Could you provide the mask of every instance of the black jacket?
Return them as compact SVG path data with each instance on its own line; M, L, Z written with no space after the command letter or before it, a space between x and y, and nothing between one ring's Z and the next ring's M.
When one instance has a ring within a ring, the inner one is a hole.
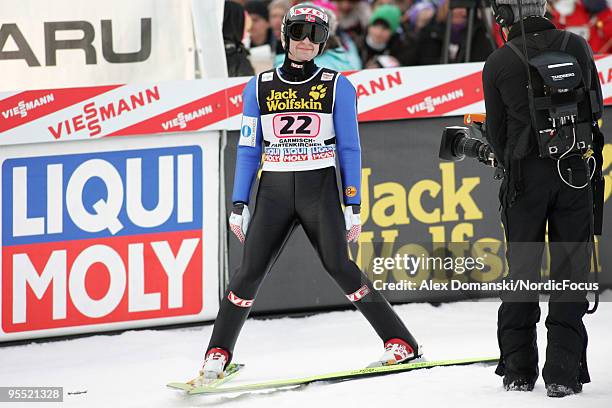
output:
M227 68L229 77L246 76L250 76L254 75L254 70L248 58L249 54L241 41L244 29L244 10L242 6L236 3L226 0L224 8L223 35L226 57Z
M537 143L534 135L530 136L531 144L525 149L513 149L518 139L527 140L531 131L529 108L527 92L527 73L524 63L508 46L503 46L491 54L485 64L483 71L483 82L486 113L487 138L492 147L497 159L508 169L511 160L517 160L530 155L537 155ZM599 105L602 106L602 92L591 50L586 41L577 35L571 34L565 51L575 57L580 65L587 86L596 91L599 99ZM541 40L546 42L546 49L560 50L564 35L564 31L556 29L553 23L542 17L529 17L524 20L526 36L535 35ZM509 41L517 38L519 42L517 45L522 52L521 27L519 23L511 27L508 37ZM529 57L534 56L539 50L528 48ZM601 112L594 117L595 120L601 117Z

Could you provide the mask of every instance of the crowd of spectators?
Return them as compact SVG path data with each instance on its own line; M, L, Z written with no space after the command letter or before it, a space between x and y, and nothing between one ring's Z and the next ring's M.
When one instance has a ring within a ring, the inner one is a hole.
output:
M375 68L437 64L446 61L450 63L484 61L495 48L503 44L499 29L490 13L490 8L482 7L486 0L475 0L471 47L466 46L468 41L469 9L449 7L450 0L311 0L310 2L325 9L330 17L330 38L323 53L314 60L318 65L341 71ZM227 60L230 76L244 75L249 71L244 64L249 63L258 72L281 65L285 57L280 40L280 29L283 16L292 5L304 1L296 0L227 0L224 22L224 35L226 51L232 58ZM548 16L557 27L577 33L586 39L595 53L612 53L612 0L549 0ZM451 31L449 45L445 46L447 28ZM237 15L241 11L245 15L242 19ZM230 67L230 63L237 65L238 69Z

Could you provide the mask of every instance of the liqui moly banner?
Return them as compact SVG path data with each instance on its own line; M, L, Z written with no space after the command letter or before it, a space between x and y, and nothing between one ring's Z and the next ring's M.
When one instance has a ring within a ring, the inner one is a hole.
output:
M157 325L215 318L218 306L218 212L219 142L215 134L194 134L179 138L165 136L98 140L92 143L75 142L50 145L33 145L31 149L3 148L1 153L1 264L0 303L2 308L0 340L6 340Z
M237 130L240 126L242 107L242 91L249 78L233 78L222 80L214 79L53 90L53 89L0 94L0 145L89 139L102 137L209 130ZM485 112L481 77L482 63L458 64L355 71L346 74L356 88L358 99L359 118L361 122L461 115L474 112ZM597 65L606 103L612 106L612 55L597 57Z
M0 72L0 91L17 90L90 86L137 82L195 79L194 49L195 50L191 0L107 0L103 2L67 0L39 1L35 0L0 0ZM217 41L208 43L217 47L211 54L212 45L205 49L212 58L223 53L223 45Z

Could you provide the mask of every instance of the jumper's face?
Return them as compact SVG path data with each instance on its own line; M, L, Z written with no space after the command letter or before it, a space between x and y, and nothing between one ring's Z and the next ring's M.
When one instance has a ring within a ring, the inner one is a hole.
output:
M304 40L298 41L290 39L289 52L291 59L297 62L311 61L318 53L319 51L320 44L313 44L307 36Z

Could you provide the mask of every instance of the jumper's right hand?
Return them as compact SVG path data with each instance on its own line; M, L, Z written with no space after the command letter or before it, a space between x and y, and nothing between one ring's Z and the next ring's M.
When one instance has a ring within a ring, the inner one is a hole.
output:
M360 205L347 205L345 208L344 214L346 230L346 234L347 242L357 242L361 231Z
M229 218L229 225L231 230L241 243L244 243L250 219L250 215L247 204L241 203L234 203L233 209L231 214Z

